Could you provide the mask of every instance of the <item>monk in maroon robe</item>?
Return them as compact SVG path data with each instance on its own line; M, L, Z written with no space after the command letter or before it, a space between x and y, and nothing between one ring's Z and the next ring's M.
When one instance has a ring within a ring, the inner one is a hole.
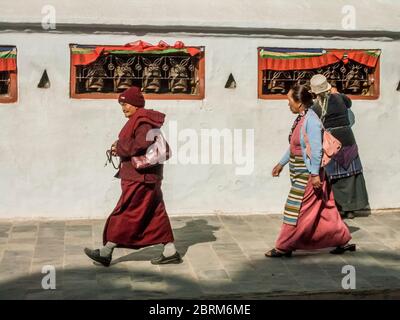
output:
M182 260L174 245L174 237L166 210L161 189L161 183L163 176L163 164L158 164L149 168L137 170L131 162L131 157L145 155L148 147L155 141L147 138L150 130L161 128L164 122L165 115L157 111L144 109L145 101L140 89L136 87L132 87L119 95L119 103L121 104L123 113L128 120L119 134L118 140L112 144L112 154L120 157L121 163L119 170L116 176L121 179L122 194L115 208L106 222L103 234L103 248L92 250L85 247L85 253L92 259L106 266L110 266L113 249L117 247L137 249L158 244L164 244L164 250L161 256L150 261L155 264L180 263Z

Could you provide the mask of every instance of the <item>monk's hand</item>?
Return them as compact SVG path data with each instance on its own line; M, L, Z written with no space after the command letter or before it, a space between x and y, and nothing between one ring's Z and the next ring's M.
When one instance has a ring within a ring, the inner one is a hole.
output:
M272 172L272 176L275 177L279 177L280 174L283 168L283 166L282 165L278 163L273 169Z
M322 186L321 179L320 181L320 176L318 175L314 176L311 177L311 182L313 186L313 187L315 190L319 190Z
M117 156L117 151L116 146L118 141L116 141L112 144L111 148L111 152L113 156Z

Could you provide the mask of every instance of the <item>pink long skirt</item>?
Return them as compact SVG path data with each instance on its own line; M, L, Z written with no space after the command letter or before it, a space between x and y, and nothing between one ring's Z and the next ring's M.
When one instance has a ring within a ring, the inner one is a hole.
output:
M323 184L320 191L314 191L311 181L311 175L308 181L300 210L298 221L296 226L290 225L283 223L281 229L280 233L276 242L276 248L283 251L292 251L298 249L309 250L326 248L340 246L347 244L352 238L348 229L342 220L335 204L334 196L331 187L326 180L322 169L320 177Z

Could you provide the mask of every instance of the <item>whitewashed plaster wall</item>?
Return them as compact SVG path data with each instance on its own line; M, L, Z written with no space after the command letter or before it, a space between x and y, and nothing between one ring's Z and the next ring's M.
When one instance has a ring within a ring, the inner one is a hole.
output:
M176 121L179 130L192 127L200 134L200 129L255 129L254 171L251 175L239 176L235 174L235 165L190 165L166 164L163 188L168 211L174 215L215 212L248 213L256 212L273 213L281 212L289 187L288 171L284 172L279 179L270 177L271 170L287 147L287 137L293 118L285 100L261 100L257 98L257 46L349 48L382 48L381 65L381 94L378 100L353 102L353 110L357 118L354 130L359 146L372 208L400 208L399 183L400 146L398 142L400 94L396 89L400 79L400 41L387 38L355 38L293 37L192 34L78 34L74 33L16 32L3 30L0 34L0 44L18 46L18 79L19 95L17 104L0 104L0 218L28 217L81 218L105 217L110 213L119 197L119 181L113 178L114 170L109 166L104 169L105 151L115 139L125 121L115 100L78 100L69 98L70 43L89 44L123 44L140 39L153 43L163 40L172 43L181 39L186 45L205 45L206 69L206 95L203 101L175 101L149 100L146 105L167 114L164 130L168 137L170 121ZM57 23L152 25L183 25L255 27L307 30L312 29L341 30L342 5L353 4L357 9L357 30L399 31L399 1L253 1L251 6L243 1L203 1L199 2L177 1L114 1L112 6L100 5L98 1L17 1L0 3L0 22L21 23L40 22L42 5L52 4L57 7ZM37 85L45 68L52 83L50 89L38 89ZM231 72L237 81L237 89L225 89L224 85ZM191 11L196 13L196 19L189 20ZM154 7L158 8L159 15L154 15Z
M287 135L293 119L285 100L257 100L257 46L360 48L382 48L381 69L381 95L377 101L354 101L353 109L358 119L354 129L359 146L372 208L385 208L400 207L400 198L396 190L400 182L399 166L400 146L397 142L399 118L399 92L395 91L399 78L399 62L400 46L398 42L331 40L318 40L203 37L169 37L155 36L144 39L156 43L160 38L171 43L178 39L189 45L204 45L206 49L206 98L201 101L165 101L147 100L147 106L167 114L165 133L169 134L169 121L176 121L179 129L192 128L198 131L202 128L238 128L255 130L255 165L253 174L246 176L235 175L235 165L165 165L164 193L168 211L173 214L208 213L216 211L231 212L281 212L289 186L287 171L278 179L270 177L270 171L287 146ZM114 170L110 167L104 168L105 150L115 139L125 121L115 100L78 100L69 98L69 43L81 43L123 44L139 38L132 36L110 35L30 34L0 34L0 43L15 44L18 49L19 98L17 103L0 105L0 217L104 217L111 211L119 196L119 181L113 178ZM52 83L50 89L38 89L37 85L45 68ZM231 72L237 81L237 89L225 89L224 85Z
M253 27L292 29L303 29L342 30L343 6L353 6L355 10L357 30L375 30L398 31L400 27L400 2L396 0L338 0L332 1L310 0L204 0L200 1L172 0L165 1L155 0L119 0L107 1L89 0L81 1L73 0L69 1L59 0L15 0L0 2L0 21L7 22L42 22L42 7L52 5L56 9L57 23L107 24L138 25L157 25L161 26L170 25Z

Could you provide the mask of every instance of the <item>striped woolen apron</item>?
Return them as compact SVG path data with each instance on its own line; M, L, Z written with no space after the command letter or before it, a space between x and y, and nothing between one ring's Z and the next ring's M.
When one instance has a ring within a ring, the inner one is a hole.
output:
M289 166L291 183L291 188L285 205L284 214L284 223L296 226L298 219L305 191L309 178L309 172L305 164L302 156L296 156L292 154L290 156Z

